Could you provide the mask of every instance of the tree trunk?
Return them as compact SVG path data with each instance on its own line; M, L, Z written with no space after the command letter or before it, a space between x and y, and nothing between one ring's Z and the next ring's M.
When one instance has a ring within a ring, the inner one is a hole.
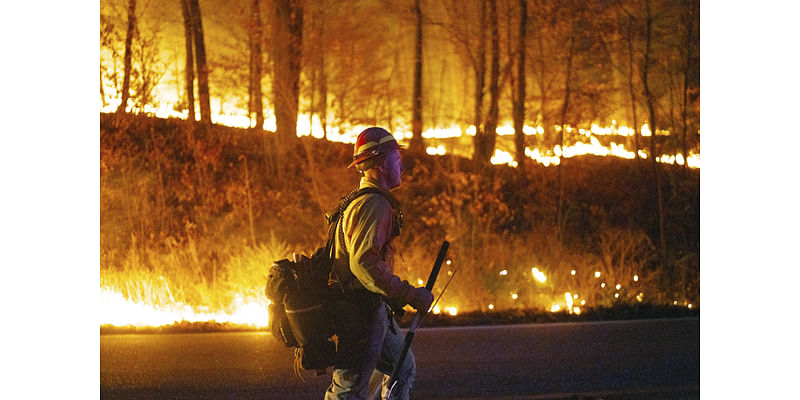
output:
M290 143L296 140L296 133L299 97L299 84L302 49L302 17L303 9L299 0L274 0L275 22L273 26L273 61L274 65L273 86L273 101L275 109L276 125L279 142Z
M681 117L682 123L682 152L684 159L683 167L684 172L688 172L688 146L687 142L688 128L687 114L689 82L691 70L692 48L692 38L694 27L694 15L693 13L694 5L692 0L688 0L685 17L686 41L684 50L686 51L683 85L683 96Z
M481 0L481 6L479 28L479 39L478 50L476 55L477 61L474 66L475 70L475 87L474 124L476 131L473 140L474 149L473 154L473 161L478 165L484 165L482 158L484 143L484 136L481 132L484 130L483 123L482 107L484 90L484 84L486 65L485 53L486 43L486 0Z
M260 15L260 0L253 0L252 4L251 21L253 30L251 33L251 80L252 110L255 114L257 130L263 130L264 118L262 92L262 66L263 62L262 51L262 23Z
M132 60L132 41L136 31L136 20L135 16L136 6L136 0L128 0L127 29L125 44L124 65L124 73L121 102L116 111L117 112L126 112L127 104L129 98L130 84L130 79L132 67L131 58Z
M249 41L248 46L249 50L248 81L248 105L247 112L249 125L254 128L253 119L255 111L254 102L254 89L255 85L254 72L254 59L255 61L254 52L254 40L252 32L248 35Z
M325 66L326 58L324 49L322 49L320 53L319 80L320 102L319 106L320 110L320 121L323 131L323 138L327 140L327 131L328 121L327 117L328 113L328 98L327 81Z
M646 40L643 70L643 84L648 107L651 134L650 141L650 153L653 177L653 181L655 185L656 199L658 210L658 226L659 240L658 253L659 263L662 269L665 265L666 247L664 233L664 219L663 198L656 152L656 124L655 99L650 89L648 79L651 52L652 32L653 17L651 13L650 0L645 1L647 17L646 24Z
M573 21L573 25L570 31L568 56L567 60L566 71L564 86L565 93L561 111L561 115L559 139L561 154L559 157L559 163L557 167L558 199L558 207L556 216L559 242L562 238L563 226L565 222L564 213L564 185L563 181L564 149L564 135L566 128L566 120L571 92L571 86L572 64L574 53L574 36L575 24Z
M210 94L208 77L209 73L208 66L206 60L206 56L202 23L202 16L198 0L188 0L190 13L192 20L192 26L194 39L198 84L198 93L201 118L201 122L207 124L211 124Z
M492 66L491 66L489 86L490 98L490 104L484 131L485 139L485 144L483 151L482 158L484 162L489 162L495 150L496 134L496 129L498 124L499 84L499 41L498 18L496 0L489 0L490 7L491 41L492 46L491 57Z
M537 140L540 143L549 143L552 137L551 132L552 131L551 122L548 111L548 103L545 61L546 54L543 42L543 34L541 31L541 27L539 27L539 31L536 37L539 53L538 51L539 68L537 76L540 92L541 102L540 102L542 121L543 132L542 139Z
M420 0L415 0L414 6L417 19L416 24L415 54L414 69L414 83L412 105L412 137L410 141L410 151L420 153L424 152L424 142L422 136L422 84L423 52L422 12L420 6Z
M185 87L187 98L188 121L196 122L195 109L194 86L194 48L193 44L194 40L193 27L191 13L188 0L180 0L184 20L186 57L185 62Z
M628 83L631 105L634 133L635 155L637 162L640 158L639 153L640 148L639 137L639 131L637 115L636 100L634 84L634 76L633 72L634 64L632 28L633 20L629 16L627 34L629 57L629 66Z
M309 130L308 132L309 136L313 136L313 118L317 111L318 106L317 101L317 93L318 77L319 73L318 69L311 67L309 73L310 78L309 99L310 102L308 116Z
M525 160L525 134L523 130L524 126L525 102L526 83L525 78L526 24L527 26L527 0L519 0L520 10L520 17L517 66L518 71L517 76L517 93L514 106L515 151L519 170L523 172Z
M319 102L318 106L320 118L319 117L323 132L323 138L327 140L327 129L328 121L327 117L328 111L328 93L326 69L325 67L326 61L326 46L319 46L319 64L318 68ZM326 38L325 26L327 17L325 12L321 12L319 20L319 38Z

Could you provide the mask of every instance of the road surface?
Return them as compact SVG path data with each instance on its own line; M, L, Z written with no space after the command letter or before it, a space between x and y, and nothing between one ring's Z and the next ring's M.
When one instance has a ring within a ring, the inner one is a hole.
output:
M418 399L699 399L700 371L700 323L698 318L681 319L440 328L420 328L412 345L417 359L418 374L413 395ZM308 372L304 383L292 373L292 350L282 346L266 332L149 335L104 335L100 337L100 390L102 399L321 399L331 374L317 377Z

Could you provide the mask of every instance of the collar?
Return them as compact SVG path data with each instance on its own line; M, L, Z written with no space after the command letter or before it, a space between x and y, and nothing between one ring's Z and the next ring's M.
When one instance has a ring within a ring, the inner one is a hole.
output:
M376 181L363 176L360 181L359 189L366 188L366 187L378 189L381 193L390 203L393 208L398 208L399 202L391 193L384 188L379 185Z

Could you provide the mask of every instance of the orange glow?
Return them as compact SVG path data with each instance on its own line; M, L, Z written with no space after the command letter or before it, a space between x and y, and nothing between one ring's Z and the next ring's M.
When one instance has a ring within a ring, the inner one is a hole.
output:
M495 149L495 153L491 158L490 162L495 165L507 164L513 167L517 167L517 163L511 154L505 151L499 149Z
M189 322L209 322L228 323L258 327L268 327L268 317L267 308L270 303L268 299L247 299L237 296L229 308L231 312L210 312L206 309L200 309L180 303L162 305L131 301L127 299L119 292L109 288L100 288L100 312L99 319L100 325L151 327L165 326L184 321Z
M586 121L578 126L564 125L563 130L567 133L589 139L589 143L576 143L563 148L543 149L525 148L525 155L543 166L559 165L561 156L567 158L590 154L601 156L611 156L632 159L636 155L634 150L626 149L624 144L613 142L607 146L600 144L596 137L603 136L612 136L628 139L637 133L635 128L623 125L615 119L605 126L601 123ZM133 106L132 100L126 110L162 118L188 119L188 110L176 111L176 105L182 103L182 93L171 82L181 79L171 76L160 81L153 89L150 104L139 108ZM223 95L210 98L212 123L239 128L254 127L255 121L241 105L247 102L237 96ZM451 122L445 122L440 125L423 130L421 136L427 140L444 140L454 142L476 135L478 129L473 125L466 126ZM323 123L319 115L310 115L306 112L298 112L296 136L311 136L321 140L324 136ZM335 142L354 143L358 133L368 126L335 123L327 127L327 140ZM101 82L105 97L98 103L101 113L113 113L121 102L121 95L110 81L106 79ZM659 162L680 165L686 164L691 168L700 168L700 154L691 153L687 156L679 154L658 156ZM406 141L412 137L411 125L400 117L390 121L397 141ZM498 148L492 158L492 163L517 167L519 162L508 149ZM549 128L538 125L523 125L522 130L525 136L544 135L546 131L557 134L563 127L557 124ZM516 131L511 120L500 120L495 130L497 137L513 136ZM273 109L268 106L264 110L263 130L272 132L276 131L276 121ZM426 151L432 155L444 155L455 150L441 143L430 144ZM642 137L650 137L654 134L645 122L639 130ZM101 61L109 62L110 53L101 46ZM336 121L341 117L336 115L331 108L325 120ZM658 129L654 135L669 136L670 131ZM639 157L649 158L646 150L640 149ZM472 153L461 150L458 155L468 157ZM199 116L199 105L195 105L195 114ZM308 99L300 99L301 104L307 104ZM173 55L163 54L165 60Z
M642 125L641 130L641 136L648 137L652 136L652 133L648 125L646 123Z
M225 311L212 311L206 306L184 304L179 302L171 304L158 304L127 300L119 290L101 286L101 303L100 324L120 326L163 326L182 321L193 322L213 321L264 327L268 325L267 307L270 301L263 297L236 297L234 301L223 307ZM615 119L608 127L597 123L578 125L583 127L565 125L563 129L573 135L567 142L580 139L577 143L549 148L525 147L524 155L542 166L558 166L566 158L588 155L632 159L636 157L635 149L627 149L626 145L637 132L635 128L619 125ZM476 126L451 125L423 130L422 137L429 141L426 151L431 156L454 154L466 157L470 155L458 153L457 144L461 142L471 142L477 131ZM211 99L212 121L217 124L241 128L251 127L254 123L238 105L241 101ZM153 99L154 106L148 105L137 111L130 105L127 110L161 118L187 119L188 111L176 111L174 105L180 103L176 93L159 93L156 87ZM353 144L359 132L368 127L364 125L339 124L327 126L327 141ZM323 139L323 127L319 116L300 112L297 121L297 137L309 136L319 139ZM661 154L656 156L657 162L674 165L686 165L691 168L700 169L700 154L691 152L685 157L681 154ZM578 295L567 292L563 301L560 294L551 296L560 304L544 303L540 307L545 311L548 305L553 312L565 309L579 314L581 308L572 306L578 302ZM518 161L513 149L501 148L499 141L491 160L492 164L518 167ZM550 135L561 130L561 126L549 127L524 125L523 132L526 136ZM396 139L407 142L411 135L410 127L402 121L395 121L393 132ZM100 106L102 113L114 112L121 100L108 97L116 95L112 88L104 87L107 96L105 106ZM501 122L495 130L499 138L508 142L515 131L510 121ZM272 110L265 110L263 129L275 132L276 120ZM458 315L459 307L451 305L443 309L435 307L434 314ZM541 283L547 282L547 276L537 268L531 268L533 279ZM641 136L652 137L653 133L647 124L642 124ZM495 301L507 304L508 291L504 291ZM646 147L638 150L639 157L646 159L650 156ZM667 130L656 130L655 136L671 135ZM535 144L541 139L528 137L527 142ZM527 295L516 304L524 303L534 295ZM498 274L502 277L509 275L509 271L504 269ZM635 297L640 303L645 295L640 293ZM510 293L512 300L518 300L518 293ZM328 115L328 121L336 121L335 115ZM595 278L600 278L601 272L594 272ZM496 306L490 303L487 308L494 310ZM638 282L639 276L634 274L633 281ZM423 285L422 279L417 279L417 285ZM576 271L571 269L570 274L575 277ZM579 305L585 305L587 300L581 300ZM500 310L508 305L498 304ZM550 284L559 280L557 275ZM591 299L591 293L583 293Z
M556 156L553 152L549 151L543 154L541 153L539 149L532 149L525 147L525 155L530 158L536 161L536 162L545 166L556 165L560 164L560 157Z
M614 126L602 127L597 124L592 124L589 130L565 126L565 132L576 133L589 138L589 143L580 142L564 147L557 145L551 150L525 148L525 156L544 166L559 165L562 157L571 158L585 155L610 156L628 159L634 159L636 155L634 151L626 149L625 145L612 142L607 146L600 143L596 136L616 136L629 137L635 135L635 130L624 126ZM228 103L222 105L212 102L212 123L239 128L250 128L253 124L247 113ZM430 128L422 132L422 137L431 140L456 140L465 136L475 136L477 129L472 125L465 129L456 125L442 128ZM321 140L325 134L319 116L299 112L297 122L297 137L310 136ZM327 141L353 144L362 130L369 126L363 125L345 125L339 126L328 126L327 131ZM160 107L145 106L140 112L162 118L174 118L185 119L189 116L187 111L176 112L168 103L160 103ZM700 155L690 151L689 156L664 154L656 158L660 163L682 165L687 162L690 168L700 168ZM497 147L491 159L491 164L517 167L518 163L513 154ZM439 143L425 148L428 155L441 156L450 152L444 144ZM411 131L403 127L397 127L394 131L395 138L399 141L406 141L412 137ZM275 116L271 113L267 113L262 129L273 133L276 129ZM496 128L496 135L501 136L514 135L515 130L508 122ZM543 126L524 126L523 131L526 136L545 134ZM119 99L108 99L106 105L100 107L103 113L114 112L119 103ZM644 123L640 134L646 137L653 136L648 126ZM639 156L645 160L649 157L645 149L639 149ZM669 135L668 131L659 130L656 135ZM127 111L134 112L134 108L129 106ZM556 126L554 131L561 131L560 126Z
M531 271L534 278L541 283L545 283L547 278L546 277L544 273L539 270L539 269L534 267Z
M422 137L425 139L444 139L461 137L463 133L462 128L456 125L452 125L444 128L430 128L422 132Z
M439 145L435 147L429 146L426 150L427 154L432 155L444 155L446 152L444 145L440 144Z

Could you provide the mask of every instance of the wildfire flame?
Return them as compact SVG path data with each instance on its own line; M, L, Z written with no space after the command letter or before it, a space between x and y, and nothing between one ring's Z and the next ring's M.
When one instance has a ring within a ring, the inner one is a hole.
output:
M545 274L538 269L539 268L534 267L531 271L535 279L541 283L545 283L547 278L546 278Z
M147 327L154 327L165 326L180 322L208 322L229 323L239 325L245 325L259 328L268 326L268 318L267 307L269 303L269 299L247 301L238 295L231 307L232 312L210 312L180 303L165 305L146 304L129 300L121 293L109 288L100 288L100 314L99 319L100 325Z
M577 133L588 138L590 143L579 142L562 148L557 145L552 150L525 147L525 156L544 166L559 165L562 158L570 158L584 155L611 156L629 159L635 158L636 153L625 148L625 145L612 142L607 147L600 143L596 136L613 136L630 137L637 133L635 129L625 126L618 126L614 119L610 125L603 127L596 123L591 124L590 129L576 128L565 124L564 129L569 134ZM318 116L300 112L297 121L297 136L311 136L318 139L325 138L331 142L355 143L358 134L369 126L363 125L352 125L329 126L326 133ZM243 128L253 127L253 120L233 102L215 101L211 105L213 123L232 127ZM188 119L188 111L176 111L172 105L176 103L176 94L164 96L156 95L156 102L159 106L146 105L137 111L132 105L127 108L128 112L138 111L161 118L173 118ZM448 126L430 128L422 132L422 137L429 140L455 140L476 135L477 128L471 125L465 128L452 124ZM656 161L661 163L683 165L696 169L700 167L700 155L690 151L687 157L681 154L662 154L656 157ZM518 162L511 153L497 148L491 159L491 164L518 167ZM501 137L515 135L515 130L510 122L506 121L496 128L496 134ZM106 105L101 104L100 110L104 113L114 112L120 103L120 98L106 98ZM399 126L394 129L394 136L399 141L410 139L412 134L408 127ZM262 128L267 131L275 132L277 126L274 114L267 113ZM543 135L546 130L540 125L534 127L525 125L522 132L527 136ZM441 143L426 148L429 155L444 155L448 153L447 147ZM640 127L641 136L650 137L654 134L646 123ZM643 148L637 152L641 158L646 159L650 156ZM671 133L666 130L656 130L656 136L667 136ZM106 93L115 93L114 88L106 87ZM554 131L558 132L562 130L561 126L553 126Z
M197 307L180 303L164 305L133 301L129 300L120 292L112 288L100 287L100 325L151 327L165 326L179 322L214 322L261 327L268 327L267 299L246 299L238 295L225 311L210 312L207 307ZM604 136L633 137L638 130L613 122L605 127L593 122L588 130L564 125L565 132L583 136L582 141L562 147L557 145L550 149L525 147L524 152L525 156L546 167L559 165L562 159L588 155L634 159L637 153L626 148L624 143L619 144L613 141L607 146L603 145L598 138ZM299 112L297 123L297 137L309 136L334 142L355 143L358 133L369 126L363 125L348 125L330 126L325 130L319 116ZM471 137L477 135L477 128L473 125L465 127L452 124L448 126L430 128L422 132L422 137L433 143L426 150L429 155L456 154L469 157L457 151L456 143L471 142ZM222 125L241 128L253 127L253 120L233 102L216 101L211 104L213 122ZM128 112L135 111L161 118L188 119L188 111L176 111L173 105L178 103L177 95L165 97L156 93L154 101L158 106L146 105L139 110L129 105ZM687 157L682 154L660 154L655 158L658 163L684 165L696 169L700 168L700 154L690 151ZM566 292L562 302L558 298L550 306L550 311L557 312L563 308L572 313L580 314L580 307L573 306L573 302L579 295ZM511 153L497 147L490 160L492 164L518 167L518 161ZM103 113L113 113L121 102L112 88L106 87L104 92L111 95L100 108ZM405 141L413 137L409 127L399 123L393 129L395 138L399 141ZM498 137L513 136L516 130L509 121L505 121L495 129ZM544 135L546 127L524 125L522 131L527 136ZM262 129L274 132L276 128L275 116L267 112ZM433 310L434 314L444 313L455 317L459 311L457 306L451 305L443 309L436 306ZM546 283L545 273L532 267L533 278L540 283ZM653 131L644 123L639 130L642 137L653 137ZM646 149L638 149L639 158L646 159L650 157ZM655 136L669 136L670 131L656 129ZM640 293L635 297L640 303L643 299L644 294ZM553 126L553 131L560 133L562 126ZM511 298L516 301L519 297L518 293L511 293ZM499 275L508 276L508 270L502 269ZM491 311L496 308L493 303L487 306ZM585 305L587 301L582 299L579 305ZM596 272L594 277L599 278L600 273ZM638 275L632 279L638 282Z
M624 126L616 126L615 120L610 127L602 127L597 124L592 124L589 130L577 129L578 134L588 137L589 142L578 142L572 145L562 147L558 144L551 150L542 150L535 148L525 147L525 156L545 166L559 165L562 158L571 158L584 155L610 156L628 159L636 158L636 152L626 149L625 145L611 141L608 147L599 142L598 136L618 136L629 137L635 134L635 129ZM446 128L431 128L422 133L423 138L443 140L461 138L464 134L474 137L476 130L475 126L471 126L464 130L456 126L451 126ZM689 168L700 168L700 155L690 151L688 157L681 154L670 155L665 153L655 158L657 162L674 165L682 165L686 163ZM490 161L494 165L508 165L512 167L518 167L518 162L512 154L497 147ZM426 152L430 155L444 155L448 153L447 149L442 143L427 147ZM541 135L545 132L542 126L533 127L525 125L522 129L526 136ZM496 130L497 136L507 136L515 134L514 128L506 124L499 126ZM653 136L650 130L646 123L641 127L642 136ZM643 159L648 159L649 155L644 149L638 149L638 156ZM669 135L668 131L657 130L657 136L663 136ZM565 131L572 133L577 130L569 126L565 126ZM556 131L560 130L561 126L555 126ZM407 133L402 136L407 138L411 136Z

